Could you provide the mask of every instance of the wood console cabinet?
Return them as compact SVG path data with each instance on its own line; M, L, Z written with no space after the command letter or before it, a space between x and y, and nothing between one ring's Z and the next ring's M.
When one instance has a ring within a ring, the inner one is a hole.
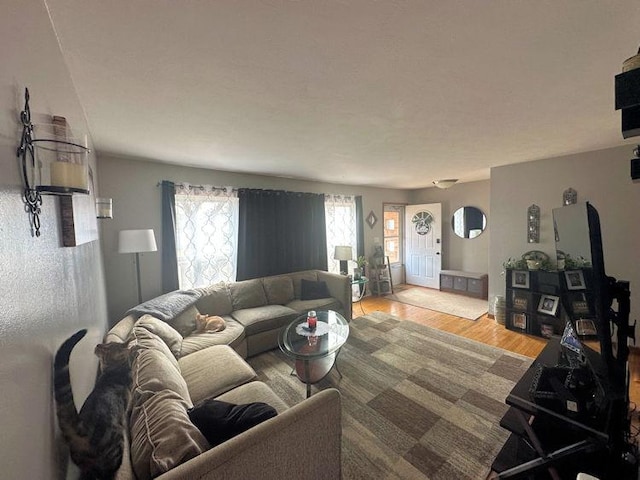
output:
M488 275L482 273L468 272L452 270L442 270L440 274L440 290L455 293L461 294L477 298L488 299Z

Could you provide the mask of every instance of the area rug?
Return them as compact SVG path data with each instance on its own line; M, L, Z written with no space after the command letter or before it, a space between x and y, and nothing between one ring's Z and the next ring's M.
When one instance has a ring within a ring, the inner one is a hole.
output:
M482 480L489 474L491 464L509 435L498 423L507 409L504 399L532 361L528 358L383 313L373 312L353 320L350 324L350 337L338 356L338 365L343 378L334 370L320 383L312 387L312 393L331 387L339 389L342 395L343 426L342 455L343 479ZM260 380L264 381L290 406L305 398L305 386L291 372L291 361L277 349L249 359Z
M483 299L478 299L456 294L435 290L419 288L410 288L386 297L392 300L407 304L416 306L472 320L476 320L488 312L488 301Z

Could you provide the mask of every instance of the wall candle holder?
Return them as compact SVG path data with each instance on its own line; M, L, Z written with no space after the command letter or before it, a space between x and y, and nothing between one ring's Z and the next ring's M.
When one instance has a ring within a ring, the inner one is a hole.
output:
M533 204L527 209L527 239L528 243L539 243L540 231L540 209L537 205Z
M23 128L19 147L17 149L17 156L21 162L21 171L24 185L23 197L30 219L33 233L36 237L40 236L40 217L43 194L58 195L89 194L87 181L81 179L76 182L79 172L86 171L86 165L81 161L75 161L76 156L80 154L85 155L91 150L66 136L66 120L62 117L53 117L53 124L49 126L54 135L48 138L44 136L39 138L34 133L35 127L31 119L31 113L29 103L30 97L28 88L25 88L25 102L24 109L20 114L20 118ZM36 147L55 152L57 159L56 171L50 170L50 174L57 184L47 185L42 184L43 177L42 173L43 165L41 161L37 161L35 153ZM60 130L64 130L64 135L59 138L57 134ZM69 186L63 182L70 179L74 182ZM63 178L59 183L55 177Z

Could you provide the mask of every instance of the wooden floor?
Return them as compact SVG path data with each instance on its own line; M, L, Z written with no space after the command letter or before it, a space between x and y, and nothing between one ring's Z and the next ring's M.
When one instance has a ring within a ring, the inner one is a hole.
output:
M401 318L442 330L523 355L535 358L546 345L545 339L508 330L493 319L486 315L475 321L468 320L414 306L393 301L383 296L367 296L359 303L353 304L353 317L376 310L385 312ZM631 376L629 396L633 410L640 401L640 353L638 349L632 349L629 361ZM632 416L632 434L640 428L640 419L636 410Z

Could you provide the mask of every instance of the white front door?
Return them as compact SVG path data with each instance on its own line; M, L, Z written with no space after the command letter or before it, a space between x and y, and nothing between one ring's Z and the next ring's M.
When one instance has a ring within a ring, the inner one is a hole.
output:
M441 235L442 223L440 202L433 204L409 205L405 206L405 255L406 283L421 286L439 289L440 284L441 256Z

